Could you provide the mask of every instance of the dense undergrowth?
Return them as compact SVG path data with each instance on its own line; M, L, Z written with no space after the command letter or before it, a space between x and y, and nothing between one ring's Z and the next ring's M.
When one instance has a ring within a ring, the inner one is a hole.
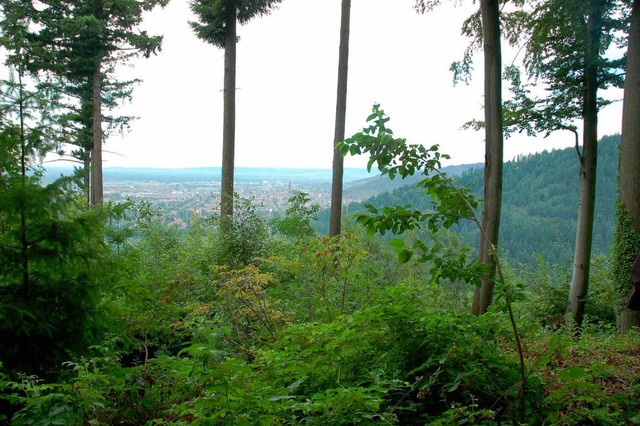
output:
M192 424L213 425L374 424L521 424L630 424L640 424L640 335L632 333L622 336L615 332L614 296L606 259L595 260L589 317L580 339L563 319L567 277L541 260L536 267L505 266L510 297L499 297L489 314L476 318L468 314L473 287L459 280L431 280L432 263L398 263L393 248L353 226L339 239L314 236L308 222L316 211L302 194L297 194L285 216L266 224L248 201L239 201L236 207L238 217L231 234L221 237L215 220L202 219L186 232L162 225L148 205L121 206L112 211L102 265L99 310L101 333L96 333L89 349L62 350L52 342L61 330L51 330L49 338L31 342L54 361L45 366L11 360L1 375L3 422L19 425L74 424L111 425ZM504 308L508 300L513 306L523 345L526 373L523 389L514 337ZM451 249L457 248L457 238L443 233L413 237L435 239Z

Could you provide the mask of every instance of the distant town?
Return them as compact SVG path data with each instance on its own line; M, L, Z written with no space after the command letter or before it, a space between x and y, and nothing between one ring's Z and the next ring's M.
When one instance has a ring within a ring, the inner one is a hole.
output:
M219 214L220 198L220 181L202 181L171 183L132 180L126 181L104 182L105 199L116 201L127 199L134 201L146 200L158 207L169 223L183 228L187 226L193 216L207 216ZM236 183L235 191L240 197L251 199L257 210L265 213L267 217L286 210L289 199L295 190L307 192L310 196L313 204L318 204L322 207L327 207L330 202L330 182L317 181L307 183L263 180L252 182L241 181ZM345 200L349 202L354 200Z
M193 218L219 214L221 186L221 168L206 168L165 169L155 168L104 168L104 192L106 200L118 202L129 199L135 202L148 201L161 212L166 222L185 229ZM235 168L235 192L242 198L251 200L257 211L262 213L268 218L284 212L288 206L288 200L296 190L309 194L312 204L317 204L322 208L329 208L330 202L332 173L330 169L256 168ZM370 173L365 169L344 169L343 203L347 204L364 201L375 195L398 188L412 179L391 181L388 177L382 177L374 171ZM71 167L48 167L44 176L45 183L51 181L61 175L67 175L73 172ZM443 170L452 175L457 175L469 169L480 166L479 164L447 166ZM419 180L420 176L415 176L412 180Z
M120 201L128 199L135 201L148 201L162 213L167 223L183 228L187 227L192 218L219 214L220 198L220 172L218 168L196 169L119 169L105 169L104 195L107 201ZM296 190L308 193L313 203L325 208L330 205L331 177L331 170L275 169L241 169L236 170L235 191L241 198L250 199L258 211L262 213L268 218L285 211L288 206L288 200ZM345 171L345 181L347 185L369 180L372 176L364 170L350 169ZM366 199L371 195L368 191L346 191L344 202L349 203Z
M104 168L104 192L106 200L118 202L129 199L136 202L145 200L161 212L166 222L185 229L193 218L219 214L221 186L221 169L213 167L209 168L166 169L154 168ZM283 212L289 207L288 200L296 190L309 194L312 204L317 204L322 208L328 208L330 203L332 171L327 169L259 168L235 168L235 192L242 198L251 200L257 211L263 213L267 219ZM364 201L375 195L392 190L412 181L420 180L421 176L415 176L404 181L398 179L392 180L375 172L370 173L365 169L344 169L343 203L347 204ZM51 181L61 175L68 175L74 171L70 167L48 167L44 176L45 183ZM444 167L443 171L453 175L458 175L469 169L481 166L477 164Z

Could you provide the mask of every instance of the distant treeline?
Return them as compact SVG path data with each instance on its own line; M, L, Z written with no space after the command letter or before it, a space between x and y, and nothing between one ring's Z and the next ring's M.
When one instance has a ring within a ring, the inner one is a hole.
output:
M105 182L124 181L147 181L165 183L199 182L208 181L221 181L221 167L189 168L127 168L115 167L104 169ZM237 167L235 171L235 180L240 181L259 181L266 180L270 181L313 182L325 182L330 185L332 173L331 169L276 168L267 168ZM344 172L344 179L348 182L360 180L371 176L365 169L347 168ZM54 167L46 167L45 181L51 181L61 174L70 174L74 171L72 167Z

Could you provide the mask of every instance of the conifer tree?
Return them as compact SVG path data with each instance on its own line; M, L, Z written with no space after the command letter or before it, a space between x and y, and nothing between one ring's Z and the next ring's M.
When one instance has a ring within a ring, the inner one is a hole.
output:
M99 328L98 298L101 290L101 271L95 260L104 257L103 221L99 210L86 210L77 198L73 179L61 178L48 185L41 183L42 170L32 164L56 146L49 129L58 125L50 119L58 106L59 94L45 82L29 79L24 71L27 63L23 48L26 44L27 25L23 20L8 16L13 22L12 31L3 33L3 44L13 52L14 79L0 82L0 278L0 339L7 344L0 346L0 362L10 373L48 374L73 352L85 349L94 339Z
M330 221L329 234L332 237L340 234L341 227L344 160L337 145L339 142L344 141L346 120L347 89L348 75L349 40L350 26L350 22L351 0L342 0L339 57L338 80L334 142L332 176L332 187Z
M243 24L258 16L267 14L282 0L194 0L190 2L192 11L196 14L198 21L190 23L196 35L201 39L225 51L224 70L224 107L221 200L221 223L224 230L229 230L233 216L234 174L235 154L235 117L236 63L237 23Z
M97 0L81 0L73 2L61 0L46 0L36 9L32 3L18 0L7 0L3 5L3 15L20 17L30 23L25 35L27 44L25 71L35 74L47 72L61 80L65 87L65 92L70 98L70 110L63 118L69 122L74 122L77 129L75 142L80 149L74 152L90 169L90 201L92 205L102 204L103 196L102 173L102 146L104 139L103 121L105 121L104 107L112 108L121 100L131 96L131 82L119 82L113 79L114 67L119 63L140 55L148 57L160 49L162 37L152 36L138 29L144 12L166 4L169 0L115 0L108 2ZM128 122L127 117L118 119L109 119L109 125ZM12 23L5 19L1 26L6 29Z

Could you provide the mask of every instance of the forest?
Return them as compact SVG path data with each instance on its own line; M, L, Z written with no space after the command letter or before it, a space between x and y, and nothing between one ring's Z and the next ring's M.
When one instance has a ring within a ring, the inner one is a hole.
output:
M501 221L502 225L499 246L511 263L534 265L539 255L548 263L567 265L571 263L575 242L575 207L578 201L578 196L575 177L579 171L573 148L524 156L504 164L504 182ZM620 139L619 135L603 137L599 143L598 185L595 197L594 228L592 256L608 256L614 239L617 163ZM381 209L385 206L408 205L420 210L429 210L432 202L416 184L421 180L419 176L400 181L388 181L392 183L411 183L372 197L364 203L355 203L346 207L349 212L359 212L367 203ZM483 171L481 167L474 167L456 178L456 184L462 187L468 187L479 197L482 193ZM479 238L479 232L472 222L462 222L452 228L467 246L474 247ZM315 225L319 232L327 232L329 211L320 211ZM452 176L455 169L444 168ZM380 186L379 181L373 181L373 185Z
M168 0L4 0L0 5L0 40L11 75L0 84L0 425L358 425L381 424L420 425L640 425L640 106L640 0L479 0L476 12L460 25L470 45L451 69L457 82L465 82L478 61L484 76L484 119L465 118L467 127L485 135L485 167L447 175L441 163L450 157L436 145L415 144L393 133L393 119L376 103L356 134L345 135L351 0L342 0L334 140L326 145L333 155L331 207L325 215L305 192L293 191L286 210L266 219L252 200L234 195L237 26L277 11L279 0L191 0L192 29L201 40L225 51L224 110L223 139L219 214L195 218L185 230L166 224L152 202L104 202L102 153L109 134L135 125L133 117L113 115L116 106L133 96L134 81L117 80L115 65L161 53L162 37L139 29L145 12L167 5ZM409 184L357 206L343 206L344 157L361 155L382 178ZM542 138L558 131L575 138L575 148L504 161L504 141L518 132ZM609 86L623 88L622 134L598 138L598 112L612 102L602 95ZM75 174L46 180L44 158L53 155L75 162ZM455 5L453 1L415 0L416 14ZM502 66L502 44L519 48L523 60Z

